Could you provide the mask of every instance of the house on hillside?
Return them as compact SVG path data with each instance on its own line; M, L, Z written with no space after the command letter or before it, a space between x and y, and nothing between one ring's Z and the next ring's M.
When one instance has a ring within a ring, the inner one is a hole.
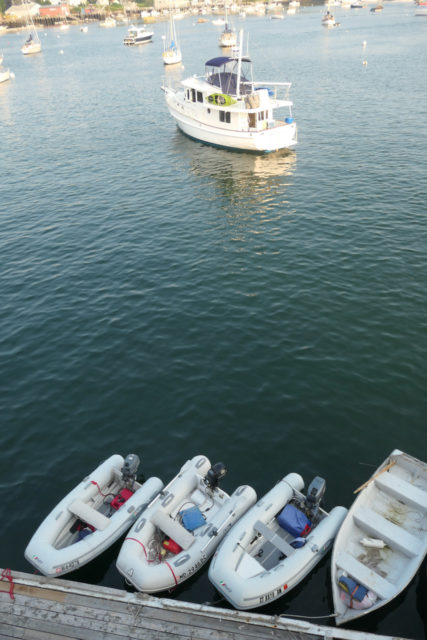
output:
M62 4L60 5L53 5L41 6L39 10L39 15L43 17L58 18L64 18L70 15L70 10L68 4Z
M170 0L154 0L154 7L156 11L161 11L165 9L169 9L171 5ZM190 0L175 0L173 3L173 9L178 10L188 8L190 4Z
M19 20L24 20L29 14L33 17L39 15L40 4L30 2L25 4L13 5L6 10L5 15Z

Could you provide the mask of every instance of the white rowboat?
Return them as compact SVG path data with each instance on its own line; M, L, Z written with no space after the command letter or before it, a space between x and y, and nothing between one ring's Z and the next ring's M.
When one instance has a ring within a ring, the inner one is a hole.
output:
M337 625L341 625L380 608L390 602L405 589L416 573L427 552L427 464L399 450L394 450L373 475L360 489L360 493L352 505L335 541L332 557L332 586Z

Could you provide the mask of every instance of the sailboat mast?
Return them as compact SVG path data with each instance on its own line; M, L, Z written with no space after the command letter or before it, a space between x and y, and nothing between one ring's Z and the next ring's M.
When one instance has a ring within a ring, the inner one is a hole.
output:
M240 97L240 90L241 68L242 57L243 35L243 30L241 29L239 33L239 45L238 60L237 81L237 88L236 93L238 100Z

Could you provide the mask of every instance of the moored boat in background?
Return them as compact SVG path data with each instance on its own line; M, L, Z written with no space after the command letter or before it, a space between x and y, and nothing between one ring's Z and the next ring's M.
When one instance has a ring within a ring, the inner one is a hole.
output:
M224 21L225 27L220 37L219 42L220 47L225 48L230 48L237 45L237 36L235 31L233 27L229 24L227 10L227 4L225 1L225 14Z
M99 23L100 28L101 27L108 28L112 28L117 26L117 21L111 16L109 16Z
M330 9L330 0L328 0L327 7L327 11L325 15L323 16L322 21L322 25L328 28L331 28L340 26L340 25L335 19Z
M132 45L138 45L145 44L151 42L154 34L154 32L148 29L144 26L137 26L131 25L128 30L128 32L124 38L123 44L131 46Z
M418 0L417 5L416 11L415 12L415 16L427 16L427 1L425 0Z
M11 78L11 74L9 70L9 69L4 70L0 69L0 83L4 82L10 79Z
M29 7L28 2L24 2L27 10L26 17L26 27L28 35L27 39L21 48L21 52L25 55L30 55L38 53L42 51L42 46L36 29L34 23L31 12L31 8Z
M182 57L181 50L179 46L177 36L174 17L171 9L170 11L168 30L167 36L163 36L164 42L164 50L162 54L163 63L166 65L172 65L180 63L182 61Z

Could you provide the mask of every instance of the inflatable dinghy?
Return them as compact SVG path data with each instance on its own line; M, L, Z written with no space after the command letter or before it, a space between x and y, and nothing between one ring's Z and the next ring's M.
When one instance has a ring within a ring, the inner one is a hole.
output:
M136 480L139 461L138 455L131 454L124 458L117 454L110 457L99 466L64 498L60 502L44 520L31 539L25 551L25 557L34 567L46 576L56 576L63 575L80 567L99 555L129 529L144 509L162 489L164 485L160 479L153 477L141 484Z
M256 492L250 487L245 485L236 489L231 496L218 487L218 482L226 473L224 465L218 463L212 467L206 456L199 455L186 462L178 474L157 497L141 515L128 534L121 548L117 561L118 571L138 590L151 593L171 589L189 578L205 564L227 532L256 501Z
M305 483L299 474L291 473L286 476L250 509L224 539L214 556L209 569L209 578L219 592L237 609L250 609L264 605L287 593L300 582L315 566L329 549L348 510L337 505L329 514L319 506L325 490L325 481L317 476L311 484L305 497L301 492Z

